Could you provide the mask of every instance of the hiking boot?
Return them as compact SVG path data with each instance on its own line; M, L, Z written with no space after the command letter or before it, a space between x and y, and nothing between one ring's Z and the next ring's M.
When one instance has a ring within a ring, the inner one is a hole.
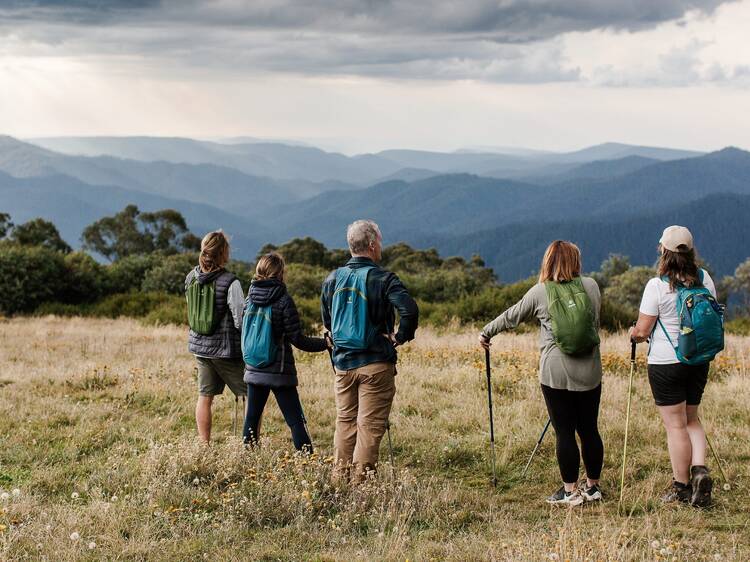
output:
M692 488L690 484L684 484L675 480L673 480L671 485L665 494L661 499L663 503L679 502L688 504L691 503L692 495Z
M578 489L576 489L570 492L566 492L564 486L561 486L555 493L546 499L546 502L550 504L561 505L567 505L572 507L580 505L584 502L584 499Z
M598 485L594 485L590 487L586 487L585 482L580 493L586 502L601 501L603 496L600 489Z
M699 465L691 467L691 480L692 494L690 504L696 507L703 508L711 506L712 479L709 474L709 470L705 466Z

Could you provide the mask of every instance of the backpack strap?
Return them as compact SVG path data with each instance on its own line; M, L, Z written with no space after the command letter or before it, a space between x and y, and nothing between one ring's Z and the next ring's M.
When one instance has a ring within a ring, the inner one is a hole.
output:
M677 352L678 347L674 345L668 333L660 319L656 319L661 328L671 347Z

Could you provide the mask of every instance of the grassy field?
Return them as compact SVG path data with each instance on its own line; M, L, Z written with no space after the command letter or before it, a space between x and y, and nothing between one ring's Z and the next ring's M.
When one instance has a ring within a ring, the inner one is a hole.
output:
M246 451L230 433L234 401L227 395L215 401L215 444L209 449L196 444L193 415L196 392L194 359L187 352L183 327L148 328L129 320L61 319L51 317L0 321L0 559L15 560L462 560L750 560L749 496L750 418L749 338L729 337L727 352L716 361L707 390L702 417L734 487L729 493L718 487L715 508L704 512L682 506L661 506L657 498L671 479L665 439L646 381L643 348L639 352L627 473L626 516L617 515L618 481L624 429L629 347L623 335L603 339L605 374L601 423L606 452L603 487L607 497L603 504L572 509L548 507L542 500L559 485L551 432L524 482L519 474L547 417L536 379L536 334L501 336L494 341L493 369L499 485L494 491L489 485L488 426L483 358L472 331L442 335L420 328L417 339L402 350L392 424L396 469L383 466L378 479L354 491L330 486L331 445L335 413L328 355L298 353L302 398L317 451L312 457L293 456L287 428L271 400L264 423L265 441L260 451ZM380 458L388 459L385 439Z

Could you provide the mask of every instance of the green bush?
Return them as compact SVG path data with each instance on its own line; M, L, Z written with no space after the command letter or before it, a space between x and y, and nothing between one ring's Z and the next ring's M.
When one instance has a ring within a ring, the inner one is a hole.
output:
M64 282L66 270L63 254L43 247L23 246L14 243L2 242L0 246L0 302L0 312L7 315L33 311L43 302L54 300L57 296L60 285Z
M750 317L739 317L726 322L725 325L726 332L730 333L730 334L746 336L750 335Z
M182 295L185 291L185 279L190 270L194 268L198 261L197 255L192 253L187 253L183 254L176 254L164 257L154 266L146 272L140 289L145 292L157 292L162 291L174 295Z
M142 323L149 325L164 325L168 324L185 325L188 323L185 299L179 296L170 295L168 299L159 304L154 308L143 318Z
M140 289L144 280L146 273L160 261L161 256L155 254L150 254L146 255L132 255L119 259L107 267L108 285L108 293L112 294L125 293Z
M286 283L289 294L296 300L299 298L311 299L315 298L319 299L321 293L322 285L329 271L321 267L304 264L291 263L286 266Z
M66 272L61 284L57 297L63 303L75 304L96 301L106 293L108 288L108 277L106 269L86 253L79 251L65 255L64 262Z

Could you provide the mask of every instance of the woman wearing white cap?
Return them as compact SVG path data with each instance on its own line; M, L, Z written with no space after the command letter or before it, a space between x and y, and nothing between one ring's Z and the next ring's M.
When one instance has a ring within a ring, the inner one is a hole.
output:
M706 383L710 361L693 365L680 362L676 345L680 331L680 319L677 307L678 292L683 288L705 287L716 298L715 284L708 273L697 266L692 234L686 227L670 226L664 230L659 246L661 254L657 266L657 276L649 280L644 290L637 323L630 333L630 337L637 342L650 341L648 356L648 374L653 396L665 427L674 480L662 501L666 502L679 501L701 507L709 506L711 500L712 480L705 465L706 437L698 415L698 409Z

